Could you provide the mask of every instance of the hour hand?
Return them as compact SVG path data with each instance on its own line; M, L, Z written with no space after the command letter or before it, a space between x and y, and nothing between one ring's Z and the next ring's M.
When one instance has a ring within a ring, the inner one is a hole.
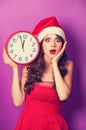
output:
M25 40L24 41L20 35L20 39L22 47L23 52L24 52L24 48Z

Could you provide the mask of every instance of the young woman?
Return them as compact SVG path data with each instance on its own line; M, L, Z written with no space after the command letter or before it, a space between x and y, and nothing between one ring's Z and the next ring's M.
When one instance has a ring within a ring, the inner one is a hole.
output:
M34 63L26 66L22 68L21 83L18 81L20 81L18 75L18 65L11 61L8 57L5 50L4 51L3 55L4 59L4 62L9 65L12 69L13 70L12 91L12 97L15 105L18 106L22 105L23 102L26 101L26 104L23 111L22 112L15 130L68 130L68 127L66 122L62 116L61 111L62 101L63 101L67 99L71 91L73 65L72 61L68 60L67 56L65 52L66 44L67 44L64 31L58 23L56 19L56 17L52 17L44 19L43 20L39 22L33 31L33 34L36 35L40 42L40 46L41 48L39 56Z

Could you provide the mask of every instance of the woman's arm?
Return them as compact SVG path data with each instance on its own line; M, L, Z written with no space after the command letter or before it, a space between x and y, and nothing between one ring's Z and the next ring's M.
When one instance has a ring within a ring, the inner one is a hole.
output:
M12 69L13 76L12 81L12 95L13 101L16 106L20 106L23 102L25 98L24 87L24 85L26 81L27 75L26 77L27 74L26 69L27 71L26 67L23 67L22 71L21 82L20 84L19 80L20 82L18 71L18 65L11 61L7 55L6 51L4 49L3 56L5 64L9 65Z
M62 49L61 50L52 60L52 63L54 76L56 88L56 90L58 94L60 100L66 100L69 95L71 91L72 77L73 69L73 65L72 61L67 61L66 65L65 66L67 70L67 73L65 77L64 78L62 77L57 63L59 62L59 60L63 54L65 50L66 46L67 43L65 42Z
M64 80L62 77L58 67L56 63L53 64L54 79L55 79L56 90L58 94L59 98L61 101L66 100L69 95L71 91L72 77L73 69L73 65L72 61L67 61L66 65L67 73L65 77L64 76Z
M22 105L25 98L24 88L24 84L25 84L27 76L26 78L26 72L25 71L26 67L25 66L22 70L21 80L20 82L18 71L18 67L14 67L16 68L13 68L13 73L12 86L12 95L13 101L16 106L18 106Z

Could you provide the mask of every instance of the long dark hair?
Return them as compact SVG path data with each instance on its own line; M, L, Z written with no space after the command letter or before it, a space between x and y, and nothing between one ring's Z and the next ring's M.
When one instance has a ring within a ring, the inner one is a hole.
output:
M45 70L45 64L43 58L44 52L43 54L42 44L43 40L40 44L40 53L36 61L32 64L28 65L27 70L28 71L27 80L24 86L24 90L26 94L29 94L33 88L33 84L37 82L41 82L41 78L43 74L43 73ZM60 59L58 64L60 72L63 78L64 78L65 74L66 76L67 71L65 67L65 64L67 60L67 56L65 50L61 58ZM64 45L64 41L62 37L58 36L58 37L62 42ZM54 87L55 89L55 84Z

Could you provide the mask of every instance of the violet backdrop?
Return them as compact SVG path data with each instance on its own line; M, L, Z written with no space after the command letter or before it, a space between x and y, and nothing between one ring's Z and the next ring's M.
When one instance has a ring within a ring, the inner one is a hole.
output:
M2 55L3 53L3 49L5 45L6 40L10 34L11 34L16 31L22 30L26 30L31 32L37 23L42 19L46 17L55 16L56 16L60 24L61 24L65 31L67 39L68 44L67 45L67 52L68 56L74 63L74 68L73 79L72 90L71 94L66 102L64 102L63 107L63 115L64 117L67 121L69 125L69 130L86 130L86 77L86 48L86 0L0 0L0 130L14 130L16 124L18 120L20 113L23 108L23 106L19 107L15 107L12 100L11 95L11 91L12 73L11 68L7 66L4 64ZM21 72L21 66L19 66L20 70L20 74Z

